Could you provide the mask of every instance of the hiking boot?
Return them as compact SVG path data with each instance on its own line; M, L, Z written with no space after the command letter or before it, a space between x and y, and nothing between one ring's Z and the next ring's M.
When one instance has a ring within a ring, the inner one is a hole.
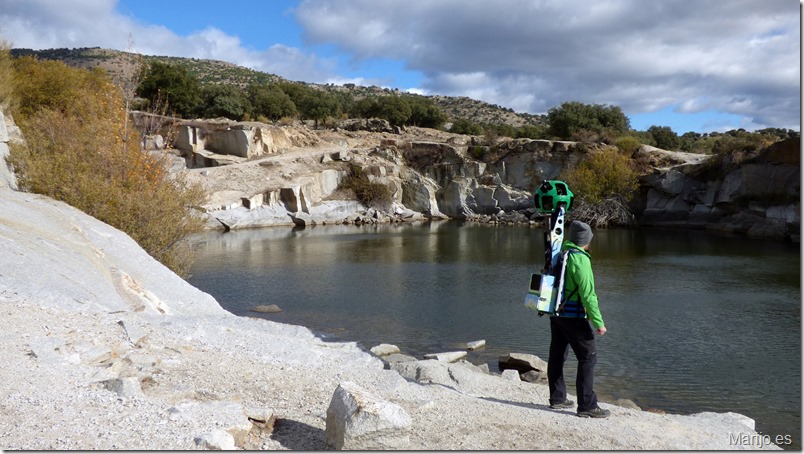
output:
M571 400L566 400L560 403L551 404L550 407L552 409L561 409L570 408L574 406L576 404Z
M584 411L578 411L576 416L587 418L589 417L594 418L605 418L610 415L610 411L598 407L592 409Z

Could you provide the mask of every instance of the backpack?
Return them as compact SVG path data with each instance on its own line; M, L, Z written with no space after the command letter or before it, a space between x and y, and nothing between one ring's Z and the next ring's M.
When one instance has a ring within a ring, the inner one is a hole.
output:
M539 312L539 316L547 315L555 315L562 310L568 299L577 293L577 289L569 295L564 295L564 289L566 277L566 268L569 257L572 254L580 253L580 251L569 249L559 254L557 263L550 274L544 274L536 273L532 274L529 289L525 299L525 307L529 309L534 309Z

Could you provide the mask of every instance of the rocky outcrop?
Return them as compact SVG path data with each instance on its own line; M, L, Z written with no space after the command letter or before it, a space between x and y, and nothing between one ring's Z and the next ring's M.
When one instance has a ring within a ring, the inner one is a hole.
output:
M360 131L383 132L396 134L400 134L402 130L399 126L391 126L387 119L371 118L369 119L349 119L343 120L338 123L338 127L347 131Z
M476 148L469 142L453 141L446 143L417 141L397 142L373 152L392 162L405 165L399 171L401 191L400 203L411 209L431 215L442 214L450 218L465 219L480 215L497 215L503 213L532 209L532 193L544 179L556 178L563 168L578 162L585 152L574 148L571 142L521 139L502 143L496 151L496 157L488 162L471 156Z
M317 138L301 129L284 128L257 122L206 121L195 120L179 122L175 125L178 131L174 146L185 153L191 166L208 167L210 163L203 160L215 156L227 156L247 159L251 159L258 156L275 154L286 148L293 147L311 146L317 144Z
M388 132L382 125L360 120L349 124L351 129L380 128L383 139L376 139L370 147L349 146L349 143L369 143L353 133L339 128L343 140L335 133L321 134L327 141L317 143L324 152L313 166L291 168L269 157L300 149L299 143L279 140L276 135L300 135L295 128L281 128L255 123L197 121L179 122L180 133L176 143L187 154L189 167L236 164L243 166L263 156L264 172L281 174L288 184L240 194L235 198L219 190L205 207L209 215L217 221L208 223L211 228L234 229L275 225L303 226L330 223L371 222L395 222L450 218L484 220L496 222L527 222L532 212L532 191L545 179L555 178L564 167L582 160L586 150L575 147L573 143L526 139L504 142L492 149L477 145L470 137L451 134L438 140L421 140L420 136L406 134L402 131ZM371 182L386 185L391 191L391 206L373 215L367 207L332 199L331 195L351 168L356 166ZM275 147L281 141L287 148Z
M657 171L641 178L641 191L637 203L637 213L641 225L710 229L769 239L800 241L800 139L795 138L779 142L739 162L725 160L721 162L708 161L700 164L677 166L664 171Z
M534 151L540 148L532 144L539 143L544 148L553 148L550 141L519 141L514 145L506 144L503 158L494 163L480 161L470 156L470 145L413 141L406 146L403 153L404 162L421 176L413 180L416 184L423 179L429 183L430 191L422 191L422 186L417 187L418 191L413 191L403 200L417 202L416 206L427 205L432 206L433 194L438 211L451 218L465 219L477 214L484 215L496 214L503 211L527 209L530 205L530 192L541 183L542 172L551 165L540 160L550 154L548 161L554 157L550 151L541 155ZM549 176L555 178L557 171ZM411 185L405 181L406 188Z

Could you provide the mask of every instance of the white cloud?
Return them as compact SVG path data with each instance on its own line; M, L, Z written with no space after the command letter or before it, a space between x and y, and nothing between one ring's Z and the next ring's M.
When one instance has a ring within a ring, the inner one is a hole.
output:
M482 0L390 0L379 2L372 0L305 0L297 9L297 16L311 42L332 44L358 58L395 58L426 75L421 89L434 93L466 95L538 114L569 100L618 105L632 114L655 111L670 105L701 106L745 117L752 124L800 129L800 37L799 6L787 0L728 0L665 0L654 2L631 0L508 0L499 3Z
M132 35L135 51L145 54L219 59L299 81L389 86L394 74L359 75L362 62L395 60L421 76L420 86L406 88L411 92L472 97L518 110L541 114L565 101L618 105L629 115L658 111L673 105L682 113L719 111L744 118L747 124L800 129L800 7L788 0L667 0L646 2L641 0L512 0L497 3L484 0L304 0L295 10L295 18L304 29L305 43L333 48L348 55L345 59L279 43L264 49L254 49L239 38L211 25L183 37L163 26L145 24L116 11L116 0L0 0L0 34L17 47L41 48L98 46L124 50ZM351 58L350 77L339 65Z
M290 80L301 80L311 82L324 83L333 78L338 78L335 61L328 59L323 59L314 55L304 52L300 49L279 44L275 44L263 52L254 52L251 58L256 61L251 65L245 65L257 70L279 75Z
M412 87L414 88L408 88L403 90L404 92L413 94L426 96L430 93L425 90L418 88Z

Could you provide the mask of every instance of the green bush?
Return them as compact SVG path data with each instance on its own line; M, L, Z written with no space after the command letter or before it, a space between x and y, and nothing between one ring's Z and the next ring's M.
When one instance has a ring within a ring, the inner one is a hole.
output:
M405 126L409 125L430 128L439 128L447 119L446 114L431 100L422 96L407 94L390 94L392 95L369 96L350 102L348 114L354 117L365 118L379 118L387 120L393 125Z
M658 126L654 125L649 127L647 131L652 137L655 142L657 147L666 150L677 150L681 143L676 133L668 126Z
M489 151L489 147L477 145L474 145L469 147L468 151L470 155L475 159L482 161L487 157Z
M251 85L248 90L248 98L250 102L252 116L263 122L268 122L268 119L275 121L285 117L292 117L298 114L297 108L289 96L284 92L275 84Z
M150 66L137 89L138 95L153 102L159 97L165 100L178 115L185 117L191 117L202 104L200 84L197 78L189 73L186 67L153 61Z
M315 127L318 128L319 124L325 121L330 117L339 117L342 111L342 107L339 102L338 98L329 93L301 83L283 82L277 85L290 99L295 106L301 119L310 119L315 121ZM288 112L283 112L282 116L288 115Z
M455 119L449 131L449 132L457 134L474 135L483 135L484 130L482 126L465 119Z
M631 136L624 136L615 140L614 145L623 153L628 156L632 156L643 144L635 137Z
M722 136L713 144L712 153L722 157L738 153L743 153L755 151L768 146L775 142L774 138L763 135L764 134L751 133L743 131L732 131Z
M514 138L547 139L547 133L546 128L542 126L530 125L524 125L516 129Z
M548 112L547 118L550 134L563 140L571 139L573 135L585 130L595 132L599 134L611 130L609 134L620 135L630 130L630 121L618 106L595 105L589 105L578 102L565 102L561 106L552 108Z
M224 117L233 120L241 120L244 116L251 108L245 93L237 87L230 85L207 85L202 87L201 92L202 105L197 109L196 113L200 116L206 118L213 118Z

